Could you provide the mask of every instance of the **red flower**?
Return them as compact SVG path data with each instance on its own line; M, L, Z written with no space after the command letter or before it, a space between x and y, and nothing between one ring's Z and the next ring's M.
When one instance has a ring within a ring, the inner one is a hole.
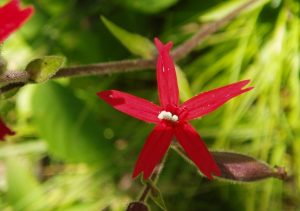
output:
M19 4L19 0L11 0L10 2L0 8L0 43L6 39L12 32L16 30L30 17L34 10L33 7L29 7L22 9L20 8Z
M14 135L15 133L8 128L0 118L0 141L3 140L6 135Z
M169 54L172 45L171 41L164 46L159 39L155 38L155 44L159 53L157 60L157 74L158 90L160 102L160 106L154 104L148 101L129 94L114 90L110 90L97 93L98 96L116 109L143 121L156 124L154 129L149 136L140 154L134 170L133 178L143 172L144 179L147 179L152 173L155 166L162 158L170 146L173 136L175 136L189 157L196 165L204 175L211 179L213 174L217 176L221 175L220 170L216 164L198 133L187 121L201 117L215 110L232 98L237 96L252 89L253 87L243 89L244 86L249 83L248 79L206 92L202 93L179 105L179 94L175 69L172 59Z

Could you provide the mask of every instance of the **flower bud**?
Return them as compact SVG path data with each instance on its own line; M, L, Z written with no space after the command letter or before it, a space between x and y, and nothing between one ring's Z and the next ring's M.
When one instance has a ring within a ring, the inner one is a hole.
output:
M245 181L249 182L272 177L280 179L285 180L287 176L285 169L281 167L277 167L273 168L267 164L252 157L245 155L237 153L227 152L211 152L214 158L222 173L221 178L237 181Z

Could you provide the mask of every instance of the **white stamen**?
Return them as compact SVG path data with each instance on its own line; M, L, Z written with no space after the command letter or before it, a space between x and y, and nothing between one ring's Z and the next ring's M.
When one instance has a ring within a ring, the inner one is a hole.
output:
M165 112L165 118L168 119L172 119L172 113L170 112Z
M172 113L170 112L165 111L161 111L158 116L159 119L162 120L164 119L167 120L174 122L177 122L178 120L178 116L176 115L172 115Z
M178 116L177 115L173 115L172 117L172 121L176 122L177 120L178 122Z

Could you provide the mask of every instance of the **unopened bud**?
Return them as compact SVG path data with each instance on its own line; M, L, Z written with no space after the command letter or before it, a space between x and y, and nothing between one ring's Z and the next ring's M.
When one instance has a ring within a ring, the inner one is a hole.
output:
M221 177L227 179L238 181L256 181L262 179L273 177L283 180L286 179L287 175L285 169L281 167L277 167L273 168L267 164L252 157L245 155L237 153L227 152L211 152L214 158L222 173Z
M125 211L149 211L148 207L143 203L141 202L131 202L127 208L127 210Z

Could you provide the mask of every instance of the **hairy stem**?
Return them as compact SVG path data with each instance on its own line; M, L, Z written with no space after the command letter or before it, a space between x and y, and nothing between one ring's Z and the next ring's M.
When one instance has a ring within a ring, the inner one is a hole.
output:
M97 64L93 64L82 66L76 66L64 68L60 69L54 77L55 78L65 77L76 76L82 76L99 75L115 73L122 72L126 72L140 70L151 68L155 67L155 61L154 59L148 60L141 59L138 59L134 60L126 60L110 62L101 63Z

